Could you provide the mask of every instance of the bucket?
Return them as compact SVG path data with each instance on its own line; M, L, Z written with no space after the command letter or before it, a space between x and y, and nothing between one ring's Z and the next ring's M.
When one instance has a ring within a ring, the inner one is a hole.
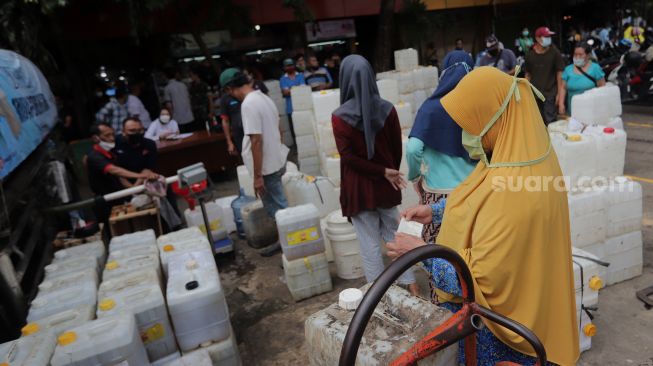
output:
M356 233L342 234L332 234L328 228L327 231L332 248L338 277L348 280L357 279L365 276L364 274L362 262L360 254L360 245Z

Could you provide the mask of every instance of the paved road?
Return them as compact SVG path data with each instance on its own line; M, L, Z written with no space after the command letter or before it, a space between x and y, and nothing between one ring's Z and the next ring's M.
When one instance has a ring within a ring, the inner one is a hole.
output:
M653 107L637 106L624 106L623 118L628 137L625 173L638 178L643 187L644 199L644 274L640 277L602 290L599 296L599 310L594 321L598 331L593 340L592 349L582 355L579 364L584 366L615 365L653 366L653 310L646 310L642 304L635 296L636 291L653 285Z

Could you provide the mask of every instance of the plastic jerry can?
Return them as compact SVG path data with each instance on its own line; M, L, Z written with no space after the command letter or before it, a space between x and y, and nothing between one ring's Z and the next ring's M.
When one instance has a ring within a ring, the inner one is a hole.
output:
M187 264L186 271L177 273L169 279L167 289L167 301L169 311L179 346L182 351L188 351L199 347L202 343L222 340L228 338L230 326L229 313L224 293L217 272L198 268L191 264Z
M412 127L414 121L411 103L402 101L395 104L394 106L397 112L401 127L404 128L408 128Z
M54 258L53 262L55 262L81 256L85 257L92 256L96 258L99 266L103 266L106 259L106 251L104 243L100 241L93 242L57 251L54 254Z
M568 189L577 186L581 177L593 177L597 176L597 153L596 144L592 135L584 134L563 134L555 133L551 135L551 143L556 153L563 175L569 178L565 180Z
M642 188L640 184L625 177L617 177L605 187L608 212L608 225L606 235L609 237L615 237L635 231L641 230L643 213L643 201Z
M154 231L151 229L147 229L149 230L140 231L128 234L113 237L110 243L110 251L124 248L126 246L151 244L149 245L156 245L156 237Z
M206 249L201 249L197 250L189 250L169 258L168 265L168 281L172 280L178 273L184 273L188 271L188 268L205 270L206 271L218 273L218 269L212 252Z
M92 282L97 289L98 283L98 275L96 270L91 268L90 268L79 271L70 273L50 279L48 279L39 284L39 295L57 291L65 288L78 286L83 283Z
M598 305L599 291L605 284L605 280L606 268L602 266L599 258L593 254L577 248L572 248L572 261L574 273L574 278L576 298L576 305L578 308L581 304L587 307Z
M65 288L38 296L32 301L27 318L27 322L33 322L75 307L86 305L95 307L97 296L97 288L93 282L81 282L77 286Z
M296 86L291 88L291 98L293 110L313 110L312 90L310 86L304 85Z
M211 250L212 250L211 246L205 236L200 238L195 238L164 245L160 254L161 263L165 274L167 275L168 271L168 263L172 257L191 251L207 251L206 255L211 258L213 257Z
M580 353L591 349L592 339L597 333L597 327L592 322L586 312L581 310L577 314L580 325L579 337L579 341Z
M314 114L310 111L293 111L292 116L293 125L296 137L297 136L315 135L315 126L317 125Z
M133 313L135 317L140 336L146 349L149 360L153 361L167 356L177 351L176 343L169 319L165 300L159 286L152 284L146 286L135 288L98 299L97 318L103 318L118 315L124 313Z
M377 80L377 85L381 98L386 100L396 105L399 101L399 97L398 84L396 80L392 79Z
M205 202L205 208L213 240L216 241L226 238L228 233L223 220L221 207L214 202ZM187 209L184 212L185 218L188 226L197 226L206 237L206 228L201 208L198 204L193 210Z
M288 260L292 260L324 252L325 250L320 224L320 217L319 212L315 206L311 203L307 204L288 208L277 211L276 216L277 227L279 234L279 240L284 254Z
M20 330L23 337L26 337L47 332L52 332L55 336L59 336L61 333L95 319L95 306L91 305L81 305L75 308L66 310L61 312L35 321L27 324Z
M643 252L642 231L636 231L630 233L607 239L605 243L605 249L606 255L603 259L609 263L607 279L607 285L615 284L638 276L642 274L643 260Z
M178 351L158 360L152 362L150 366L164 366L177 359L181 358L181 355Z
M234 215L231 205L232 203L238 196L233 195L216 199L215 202L222 210L222 215L224 222L225 227L228 233L236 232L236 227Z
M451 312L419 297L415 297L397 286L391 286L378 305L368 324L359 347L356 365L387 365L415 343L449 319ZM342 308L336 303L309 316L305 322L305 337L309 364L314 366L323 365L337 365L343 341L355 311ZM451 346L421 361L419 365L453 366L457 364L458 346ZM360 290L364 293L370 285L366 285Z
M236 340L234 334L233 329L230 329L230 334L228 338L222 341L214 342L209 345L204 345L199 348L199 350L207 350L213 365L226 366L241 366L242 364ZM195 350L186 354L190 354L198 351Z
M137 328L133 314L128 313L117 316L98 319L69 330L58 337L58 343L51 361L51 366L62 366L66 365L83 366L114 365L122 363L126 365L150 365L146 351Z
M294 300L299 301L320 294L331 291L333 287L329 270L328 261L324 253L317 254L294 260L288 260L285 255L282 255L282 260L286 282Z
M182 357L165 364L165 366L213 366L213 364L209 354L207 350L203 349L199 349L192 352L186 354Z
M569 215L571 236L572 245L578 248L583 248L605 240L608 223L608 216L605 197L606 197L605 190L595 187L589 187L585 192L573 193L568 194Z
M244 190L247 195L254 196L253 179L250 174L246 166L245 165L241 165L237 167L237 175L240 188Z
M622 176L624 171L627 137L626 132L622 130L610 127L598 126L590 126L585 130L585 134L589 134L593 136L596 144L597 152L596 160L597 162L597 173L605 177L611 177Z
M159 249L155 246L147 244L149 245L143 245L127 247L120 249L116 250L112 250L109 254L107 261L115 261L133 257L135 256L150 255L159 255Z
M261 201L257 200L243 207L241 211L242 215L243 225L245 230L245 234L248 245L253 248L262 248L275 243L278 239L278 234L275 220L269 216Z
M191 239L201 237L205 237L205 235L200 231L198 227L192 227L183 229L160 236L156 241L156 243L160 251L162 250L163 246L177 242L181 241L185 241Z
M323 122L331 122L331 116L334 110L336 110L340 105L340 89L331 89L329 90L325 90L314 92L312 94L313 104L315 116L318 123Z
M145 269L152 269L156 271L159 278L162 279L159 258L159 256L155 254L149 254L145 255L142 255L114 260L107 262L103 274L103 279L107 280L129 273Z
M56 344L56 338L54 334L50 332L43 332L34 335L17 339L6 343L0 344L0 365L5 366L49 366L51 358L54 352Z
M59 261L46 266L44 270L45 272L45 280L53 280L59 277L74 273L91 269L97 272L99 278L100 268L95 257L89 256L81 256Z
M157 285L165 290L159 277L154 269L145 269L125 274L114 278L103 281L100 285L98 292L98 298L103 298L119 292L126 291L133 288L153 284Z
M239 196L234 200L233 200L231 205L238 234L241 239L245 239L245 230L243 225L242 216L242 208L248 204L257 200L255 197L246 195L244 189L241 187Z

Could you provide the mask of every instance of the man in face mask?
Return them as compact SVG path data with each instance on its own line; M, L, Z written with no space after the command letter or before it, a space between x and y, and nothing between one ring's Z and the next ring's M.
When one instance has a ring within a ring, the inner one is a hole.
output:
M559 91L563 89L562 82L562 72L565 66L563 59L559 51L552 43L552 36L556 34L546 27L540 27L535 31L536 43L526 55L525 59L524 68L526 76L535 87L542 92L546 99L544 102L537 100L543 120L547 125L556 120L557 114L557 110L556 106L559 105Z
M479 58L478 66L492 66L510 75L513 75L516 67L516 58L514 53L510 49L505 49L499 40L493 35L491 35L486 38L486 51L484 55Z
M320 67L317 57L314 55L309 55L308 58L308 64L307 69L304 73L304 77L307 85L311 86L313 91L318 91L332 88L333 80L330 74L325 67Z
M123 122L122 134L116 141L115 151L117 164L125 169L143 174L155 174L154 171L156 165L157 153L156 143L153 141L144 137L144 128L140 120L134 117L128 117ZM133 179L120 180L124 186L129 187L141 184L143 180Z

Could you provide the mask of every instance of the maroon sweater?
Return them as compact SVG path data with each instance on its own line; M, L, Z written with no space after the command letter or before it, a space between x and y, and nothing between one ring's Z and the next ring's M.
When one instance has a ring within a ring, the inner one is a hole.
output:
M343 216L348 217L356 216L359 212L379 208L393 208L401 203L401 192L394 189L384 176L385 168L399 170L402 156L402 145L401 128L396 110L393 108L387 118L384 127L376 134L374 158L367 160L367 150L363 132L354 128L335 115L332 116L333 131L341 160L341 190L340 199Z

